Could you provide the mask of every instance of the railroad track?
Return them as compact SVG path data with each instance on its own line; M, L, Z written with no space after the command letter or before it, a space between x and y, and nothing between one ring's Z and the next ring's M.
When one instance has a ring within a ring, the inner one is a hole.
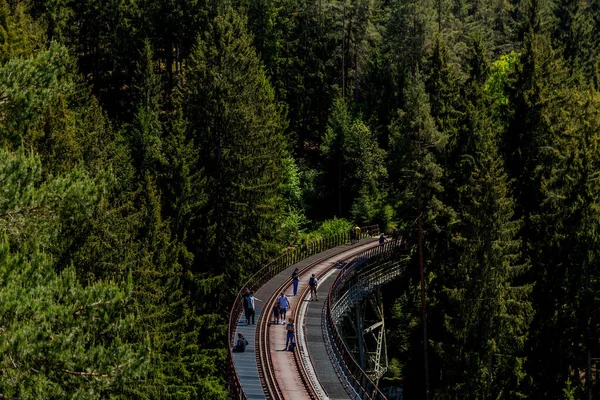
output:
M272 358L269 330L269 324L272 317L271 309L273 309L279 293L283 292L292 284L291 277L283 282L264 303L263 308L264 312L261 312L257 323L256 345L258 360L257 360L259 376L267 399L278 400L283 400L285 397L282 389L278 382ZM313 262L299 271L301 279L312 273L313 269L323 263L333 258L350 258L355 254L377 244L377 242L371 242L356 247L343 249ZM293 352L294 362L303 387L306 392L306 399L318 399L319 397L312 382L308 372L299 354L298 348ZM305 299L309 292L309 287L307 285L298 292L299 303L295 305L295 309L288 311L293 315L295 326L298 327L298 310L303 299ZM332 268L328 268L317 274L318 279Z

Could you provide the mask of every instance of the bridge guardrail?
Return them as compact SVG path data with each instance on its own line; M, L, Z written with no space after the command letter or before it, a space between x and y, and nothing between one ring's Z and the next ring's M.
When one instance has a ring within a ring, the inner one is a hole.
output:
M234 364L232 348L235 337L237 322L243 310L242 298L245 288L250 288L253 290L257 290L276 275L290 266L313 255L338 246L342 244L350 242L350 232L344 232L309 243L305 245L301 245L287 251L282 255L271 261L249 278L249 279L239 290L231 309L229 317L228 333L227 337L228 341L228 369L229 393L237 399L247 400L247 397L242 387ZM360 227L361 231L360 238L363 238L379 234L379 225L370 225L368 226Z
M328 296L326 317L327 327L327 331L333 352L338 361L338 364L342 369L354 391L360 399L387 400L386 397L377 386L360 366L351 353L337 328L336 321L332 312L332 306L338 298L343 287L348 284L348 280L357 279L355 272L359 272L359 268L367 262L375 261L379 258L385 258L381 261L386 261L385 256L392 257L397 254L396 252L404 249L405 244L401 239L388 242L374 248L367 250L353 258L338 275L331 288Z

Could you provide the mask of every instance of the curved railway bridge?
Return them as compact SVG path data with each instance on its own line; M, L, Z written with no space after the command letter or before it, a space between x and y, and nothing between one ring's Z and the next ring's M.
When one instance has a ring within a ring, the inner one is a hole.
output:
M378 226L361 227L362 238L352 245L347 234L340 234L291 251L272 261L251 277L238 294L230 314L228 337L230 342L229 361L230 393L232 398L241 399L386 399L377 386L377 382L387 369L387 357L385 339L385 328L379 287L401 275L407 263L408 253L402 239L379 244L377 238L379 231ZM273 324L272 310L280 293L285 293L291 301L287 316L295 321L297 349L292 352L285 351L286 332L285 324ZM256 325L247 325L242 312L242 295L246 288L254 289L256 299ZM231 351L237 332L241 332L249 342L244 353L235 353ZM313 273L319 278L318 297L320 301L310 301L308 279ZM300 282L297 296L293 296L291 274L296 267L300 272Z

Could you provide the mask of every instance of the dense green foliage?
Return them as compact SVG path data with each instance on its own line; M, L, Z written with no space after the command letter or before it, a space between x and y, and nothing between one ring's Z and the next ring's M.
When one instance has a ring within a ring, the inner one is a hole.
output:
M453 399L514 398L588 398L600 396L600 184L600 42L600 5L597 1L539 0L184 0L178 1L0 0L0 398L226 399L227 315L239 285L266 261L291 245L348 230L352 223L378 223L385 229L398 228L414 251L417 241L417 223L422 226L429 334L429 381L431 397ZM391 383L403 381L407 397L425 397L416 250L409 279L385 287Z

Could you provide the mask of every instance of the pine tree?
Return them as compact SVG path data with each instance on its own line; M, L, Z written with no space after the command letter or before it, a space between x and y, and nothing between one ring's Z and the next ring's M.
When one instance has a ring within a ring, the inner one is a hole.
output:
M147 371L149 345L145 336L136 341L131 339L136 317L128 305L131 298L131 281L126 281L128 275L112 278L124 283L122 289L110 282L93 282L85 286L80 283L75 267L64 261L70 258L73 247L79 245L75 227L87 224L99 207L99 199L105 187L101 182L96 182L80 169L65 175L45 179L39 157L8 152L3 148L0 152L0 176L4 189L0 195L0 231L3 235L0 247L0 297L2 301L0 313L0 324L5 340L1 342L3 358L0 363L0 386L4 396L26 398L45 396L49 393L73 397L118 395L136 380L144 377Z
M53 42L48 50L40 51L31 59L15 58L0 67L0 121L0 139L3 143L8 140L19 145L23 143L30 146L35 140L35 136L29 136L43 119L43 111L54 104L63 92L69 88L70 84L67 74L69 59L67 49Z
M145 377L147 371L149 347L147 341L129 343L127 336L135 326L136 318L128 309L127 302L131 296L131 281L122 289L113 283L99 282L83 287L78 281L73 267L58 266L63 270L57 273L48 258L36 251L30 252L25 256L10 250L6 241L2 240L0 247L0 300L0 321L3 339L0 346L3 356L0 362L0 384L3 396L10 398L36 398L49 396L74 397L85 399L120 396L124 389Z

